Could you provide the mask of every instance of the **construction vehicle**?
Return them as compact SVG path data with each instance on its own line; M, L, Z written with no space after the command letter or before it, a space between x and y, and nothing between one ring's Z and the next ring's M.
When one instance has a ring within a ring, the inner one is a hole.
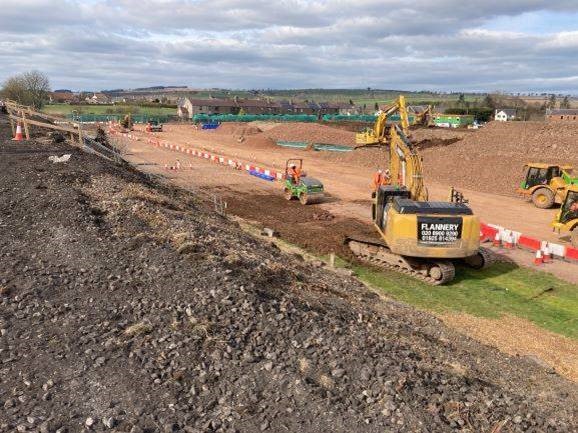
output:
M423 110L416 110L416 108L420 108L423 106L412 107L408 107L408 116L413 116L413 121L410 125L418 125L425 126L429 127L434 126L433 121L433 113L431 105L426 105Z
M302 171L303 163L303 159L293 158L286 161L284 180L285 179L284 191L285 197L288 200L299 199L300 203L304 205L321 202L324 197L324 188L322 182L316 179L309 177ZM290 169L294 164L300 174L297 178L291 174Z
M578 185L578 178L573 177L573 167L568 165L563 166L559 165L536 163L528 163L524 167L526 173L525 178L521 183L520 187L517 192L527 197L530 197L534 205L539 208L546 209L553 207L556 204L561 204L565 198L567 185Z
M163 125L157 120L152 119L147 122L146 131L149 132L162 132L163 130Z
M578 185L569 185L566 189L564 199L552 225L557 232L569 232L572 245L578 249Z
M400 119L400 126L405 136L407 136L409 132L409 118L404 97L400 95L397 101L383 109L377 117L373 128L366 129L365 131L356 134L356 144L364 146L379 145L387 141L387 134L388 128L387 121L390 116L398 112Z
M346 243L357 258L383 268L399 271L432 285L440 285L450 282L455 276L455 261L458 260L476 269L484 268L491 263L491 253L480 246L480 221L465 202L463 195L451 192L452 201L444 202L428 201L428 193L423 181L422 160L416 148L404 132L404 126L407 122L391 126L387 135L383 131L385 125L384 116L375 123L378 128L363 137L367 144L389 145L389 167L393 184L379 187L376 192L372 206L372 220L381 239L372 239L348 237ZM403 121L405 108L405 100L401 96L396 103ZM393 107L387 112L394 113Z

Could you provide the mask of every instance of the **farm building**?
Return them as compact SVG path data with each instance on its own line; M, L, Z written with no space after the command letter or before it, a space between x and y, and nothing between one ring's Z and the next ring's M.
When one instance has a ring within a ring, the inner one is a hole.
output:
M496 109L495 111L494 120L503 122L515 120L517 119L517 110L515 109Z
M551 121L578 121L578 109L548 109L546 112L546 120Z

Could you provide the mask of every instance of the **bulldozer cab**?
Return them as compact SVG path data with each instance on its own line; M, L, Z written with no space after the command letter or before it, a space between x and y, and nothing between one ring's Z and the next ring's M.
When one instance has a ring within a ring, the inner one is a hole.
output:
M541 164L527 164L525 167L527 171L525 179L522 183L521 188L524 189L529 189L535 186L542 185L549 185L552 179L558 177L562 176L562 170L560 166L549 165Z
M565 224L573 220L578 220L578 188L575 188L568 190L564 203L562 205L560 215L560 223Z

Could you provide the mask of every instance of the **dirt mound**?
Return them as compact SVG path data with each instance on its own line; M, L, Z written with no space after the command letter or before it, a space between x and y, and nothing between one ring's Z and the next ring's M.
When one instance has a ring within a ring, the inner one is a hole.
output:
M190 193L151 182L138 172L122 169L67 145L10 142L8 126L3 122L0 152L0 252L0 287L0 431L55 431L182 432L316 432L499 431L528 431L569 432L575 424L576 387L527 359L506 356L452 332L432 317L395 302L385 301L354 279L322 269L318 264L305 262L251 236ZM314 209L298 207L286 217L294 223L296 236L300 224L320 224L320 238L336 221L316 221ZM57 164L48 161L47 152L73 154L69 162Z
M465 134L462 140L441 148L431 148L423 151L426 174L436 180L456 186L487 192L513 195L523 177L523 165L528 162L569 163L578 166L578 156L576 152L576 143L578 139L578 124L535 122L492 122L480 130Z
M355 146L355 134L354 132L328 126L311 123L284 123L276 126L264 132L269 137L275 140L296 141L302 141L316 143L323 143L344 145L351 146Z

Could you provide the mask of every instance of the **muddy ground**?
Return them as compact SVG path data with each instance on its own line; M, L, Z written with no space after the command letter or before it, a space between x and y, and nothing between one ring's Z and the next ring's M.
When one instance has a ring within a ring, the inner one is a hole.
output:
M121 432L385 432L569 432L576 428L577 387L528 359L507 356L453 332L431 316L395 302L383 300L356 281L299 260L243 232L236 224L217 214L197 196L61 144L10 143L5 119L0 126L0 254L0 432L114 431ZM73 154L69 163L49 163L48 155Z

